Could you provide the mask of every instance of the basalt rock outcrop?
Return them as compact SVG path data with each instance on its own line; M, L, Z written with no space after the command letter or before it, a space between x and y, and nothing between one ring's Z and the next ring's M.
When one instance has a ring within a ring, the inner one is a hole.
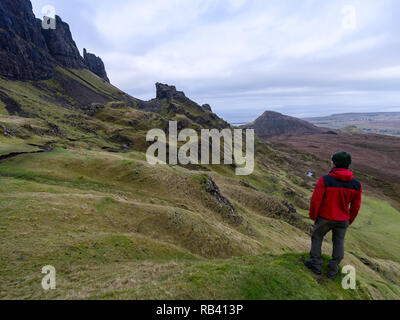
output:
M52 78L56 66L79 69L87 68L107 81L104 65L100 58L90 56L85 59L81 56L67 24L58 16L55 17L55 29L48 28L46 29L42 27L42 20L36 18L33 12L30 0L0 0L0 76L15 80L40 80Z
M176 87L165 84L160 83L156 83L156 98L160 100L163 99L174 99L178 101L184 102L187 99L185 95L182 91L177 91Z
M210 105L207 104L201 105L186 97L185 93L177 90L175 86L161 83L156 83L156 98L144 103L139 106L139 108L144 110L163 114L167 114L172 117L177 114L183 115L195 123L207 128L214 128L219 129L228 128L229 124L212 112Z
M63 67L79 69L85 68L84 61L80 54L75 42L72 37L68 23L63 22L59 16L56 16L56 29L41 29L43 35L47 45L48 50L51 56L56 60L57 64Z
M51 77L55 62L49 51L41 29L41 21L36 18L33 13L31 4L29 0L0 0L0 75L11 79L22 80L28 79L33 80L45 79Z
M104 64L101 58L97 56L94 54L90 53L85 49L84 48L83 54L84 62L87 68L94 73L103 79L108 82L110 82L107 75Z
M226 218L232 223L236 225L242 224L244 220L243 216L240 215L232 204L226 197L222 195L218 186L211 177L207 176L202 182L205 186L206 191L214 197L215 197L219 204L224 208L223 213L224 218Z

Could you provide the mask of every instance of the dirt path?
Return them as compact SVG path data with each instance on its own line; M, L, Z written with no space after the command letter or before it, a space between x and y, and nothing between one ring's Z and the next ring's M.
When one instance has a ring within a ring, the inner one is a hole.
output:
M18 156L26 154L30 154L45 153L53 151L53 148L47 148L45 149L36 151L28 152L15 152L0 156L0 163L1 163L8 160Z

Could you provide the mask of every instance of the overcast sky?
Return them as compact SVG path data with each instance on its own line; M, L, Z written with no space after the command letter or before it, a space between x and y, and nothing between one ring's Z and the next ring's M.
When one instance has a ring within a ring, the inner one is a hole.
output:
M136 97L146 100L155 97L155 82L174 84L190 98L201 104L209 103L217 114L231 122L245 122L253 120L265 110L274 110L299 117L326 115L334 113L372 111L400 111L400 1L394 0L225 0L32 0L36 16L42 17L42 8L46 5L54 6L58 15L69 24L75 40L80 50L86 48L103 59L111 82L118 87Z

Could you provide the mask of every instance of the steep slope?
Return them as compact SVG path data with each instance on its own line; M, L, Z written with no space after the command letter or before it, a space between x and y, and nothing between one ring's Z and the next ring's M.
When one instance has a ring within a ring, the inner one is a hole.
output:
M106 82L86 69L67 69L58 67L53 70L53 75L49 80L31 81L16 81L0 77L0 109L1 121L5 127L10 129L14 126L12 116L16 116L41 120L43 128L52 128L58 132L57 139L59 143L66 144L87 139L95 142L96 147L121 150L130 147L143 151L147 148L145 136L148 130L155 128L167 130L169 120L177 120L179 129L188 127L198 130L202 128L225 128L229 125L212 112L201 107L186 97L182 100L178 101L173 98L156 98L148 102L134 98ZM29 128L24 127L25 133L20 135L27 138L30 134L35 136L35 131ZM27 119L19 122L23 123L31 121ZM30 143L28 138L24 143Z
M244 127L253 128L258 136L265 138L276 136L284 134L302 135L307 134L319 133L323 132L323 130L303 120L296 118L284 115L277 112L271 111L265 111L262 115L253 122Z

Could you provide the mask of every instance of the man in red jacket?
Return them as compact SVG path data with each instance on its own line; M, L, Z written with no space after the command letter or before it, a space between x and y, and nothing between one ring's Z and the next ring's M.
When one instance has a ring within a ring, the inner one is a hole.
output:
M329 174L320 178L315 189L311 200L309 216L315 223L313 227L311 248L310 255L311 259L304 262L307 267L317 274L321 274L321 267L322 263L321 252L322 242L325 235L332 230L333 251L331 259L328 266L328 278L335 279L338 272L338 266L344 256L344 239L348 226L352 224L356 218L360 209L362 188L360 182L353 177L353 173L348 169L352 161L351 155L346 152L340 152L333 155L332 160L334 167Z

